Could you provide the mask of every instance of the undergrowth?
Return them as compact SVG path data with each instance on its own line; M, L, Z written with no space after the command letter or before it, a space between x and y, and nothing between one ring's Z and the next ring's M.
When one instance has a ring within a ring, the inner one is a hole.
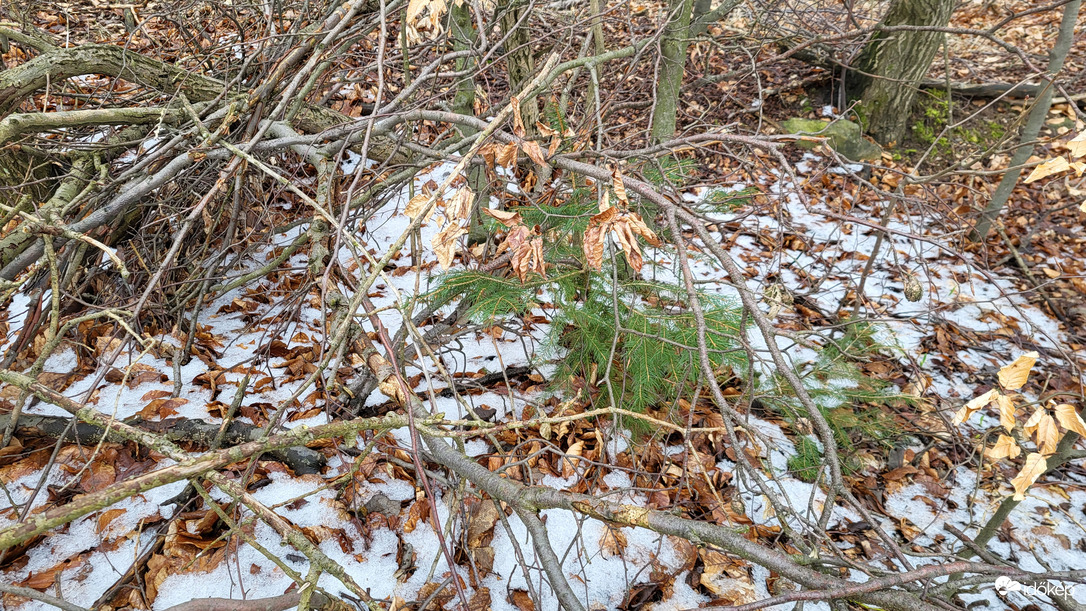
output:
M631 272L620 250L611 243L600 270L591 269L585 261L580 241L598 207L595 188L573 188L553 206L523 206L516 209L528 226L539 226L544 237L548 276L532 275L525 281L475 270L458 270L445 273L427 297L436 306L467 299L467 318L475 324L490 324L504 317L523 314L542 302L553 304L553 317L538 357L556 362L559 369L552 378L552 390L572 393L585 387L591 391L581 398L598 407L614 406L641 413L674 404L679 396L692 394L700 379L697 324L684 287L677 284L643 279ZM827 406L875 400L884 395L880 383L864 376L852 362L865 353L879 349L873 331L850 326L851 331L824 352L803 376L818 405ZM736 301L702 291L698 296L703 311L707 353L714 371L748 371L747 355L741 348L742 309ZM851 450L853 437L859 430L866 438L882 426L865 417L844 418L846 409L825 409L843 450ZM693 169L689 162L666 158L641 165L640 174L654 183L680 183ZM726 213L746 205L757 190L748 188L737 191L713 190L699 204L704 210ZM791 420L802 417L785 385L775 378L765 384L750 381L772 396L761 398ZM648 203L631 198L630 206L646 219L655 218L657 211ZM651 432L641 420L626 424L635 434ZM500 225L488 219L487 231L502 232ZM646 256L646 265L654 265L651 256Z

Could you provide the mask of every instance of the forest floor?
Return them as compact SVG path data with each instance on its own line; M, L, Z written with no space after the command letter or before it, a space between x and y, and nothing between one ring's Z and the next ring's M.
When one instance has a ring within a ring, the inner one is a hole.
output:
M953 530L975 534L1009 493L1017 462L977 460L999 413L982 408L959 427L949 421L964 403L994 387L998 370L1028 351L1040 356L1024 398L1079 392L1086 353L1086 247L1081 180L1057 178L1019 186L1003 215L1005 234L970 244L962 220L985 204L1010 156L981 154L965 169L901 188L909 203L895 207L880 230L888 202L879 192L947 169L949 159L997 144L1022 115L1022 101L954 100L931 96L918 112L911 138L864 172L827 149L787 149L794 175L772 164L693 150L678 195L717 224L714 236L745 268L750 286L762 295L789 295L762 303L780 331L779 346L812 387L839 435L848 484L916 566L940 562L963 547ZM249 490L338 562L374 598L402 608L453 606L458 596L436 524L464 520L463 539L452 545L458 576L474 609L555 609L524 525L445 485L428 501L410 459L416 441L405 428L316 448L325 466L305 475L271 456L258 462ZM187 343L181 330L161 329L154 350L111 352L113 340L91 325L50 357L40 379L116 418L165 423L191 418L218 425L236 394L241 398L238 421L260 427L284 404L287 428L325 424L335 415L322 391L302 386L326 347L324 300L333 288L345 294L370 268L345 246L337 253L346 277L312 278L304 254L293 255L261 280L205 303L189 361L178 367L171 356ZM825 496L806 471L820 459L810 423L768 403L743 405L745 448L730 447L714 433L645 433L619 419L576 419L544 433L537 424L464 438L467 454L512 478L743 527L751 540L788 549L787 531L817 521ZM186 485L179 482L136 495L31 542L0 559L0 579L90 607L112 588L165 525L162 547L142 568L136 582L100 604L162 609L199 597L262 598L288 591L296 583L263 549L303 576L311 567L260 520L242 525L246 540L233 537L207 506L176 514L170 502ZM562 350L554 305L542 291L526 314L481 324L457 319L434 348L455 389L420 354L405 365L407 377L435 414L467 419L469 406L497 425L586 412L601 391L590 376L553 385ZM776 575L761 567L675 538L550 510L542 512L552 544L577 594L595 608L660 610L747 603L779 593ZM0 452L0 527L15 522L15 507L47 508L174 461L133 444L63 445L54 457L51 439L19 438ZM701 82L728 58L705 42L694 48L683 109L682 129L733 123L771 133L789 116L839 116L831 91L785 86L818 71L792 62L759 73L763 81ZM1079 459L1035 484L989 546L992 553L1036 573L1086 568L1086 470ZM415 314L442 279L435 255L426 247L394 259L368 295L391 336L403 327L403 312ZM903 568L860 515L838 506L827 530L841 555L895 570ZM956 80L1013 82L1022 70L990 61L993 49L976 42L951 47L946 64ZM380 255L408 226L406 190L389 199L356 229L363 246ZM737 451L756 462L796 517L783 524L762 492L733 477ZM1038 157L1057 154L1085 125L1068 103L1054 105ZM688 236L700 290L734 302L738 296L697 237ZM714 427L721 421L706 393L703 401L658 406L649 416L683 426ZM1058 11L1027 18L1007 39L1032 53L1044 54ZM32 309L31 294L19 294L1 314L0 350L11 347ZM235 277L261 267L308 227L300 224L236 262ZM983 587L961 597L963 604L1016 609L1047 602ZM669 283L682 278L673 250L646 248L643 277ZM287 226L298 217L299 203L285 199L261 204L267 226ZM958 27L977 27L998 20L997 3L977 3L960 10ZM627 136L612 132L616 149L643 136L644 115L630 111ZM1086 75L1086 33L1079 34L1066 74ZM415 190L448 177L452 164L438 164L415 178ZM862 379L827 365L826 351L849 354ZM365 401L365 413L380 416L395 406L377 390ZM351 354L333 377L346 384L363 368ZM865 324L849 326L862 276ZM69 413L39 401L26 414L67 418ZM6 593L3 608L49 608ZM786 90L754 109L757 87ZM450 303L419 326L424 332L456 309ZM428 245L438 229L433 221L422 226L420 243ZM764 380L773 378L769 359L751 364ZM906 285L916 280L923 289L918 301L905 298ZM938 134L972 109L981 111L973 120ZM319 584L333 593L345 589L327 573ZM18 400L18 390L0 389L0 406ZM765 340L754 330L746 338L764 356ZM737 381L730 388L737 403L747 389ZM865 271L881 234L885 236L873 265ZM210 492L226 508L231 498L212 488ZM868 576L842 568L842 574L861 582ZM1086 585L1074 597L1086 605Z

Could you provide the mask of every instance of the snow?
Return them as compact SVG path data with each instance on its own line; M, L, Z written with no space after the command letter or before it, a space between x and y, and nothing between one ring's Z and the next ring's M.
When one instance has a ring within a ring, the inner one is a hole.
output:
M923 347L935 324L990 334L1006 326L1001 316L1014 318L1021 334L1044 347L1066 346L1067 338L1054 321L1026 300L1008 280L981 275L966 263L946 258L931 244L903 234L922 235L930 222L914 215L892 218L882 256L865 284L865 296L883 308L876 336L919 365L919 375L930 377L929 392L951 406L970 398L976 386L965 372L946 374ZM719 213L703 200L712 188L687 197L718 222L740 222L744 230L729 248L734 257L757 274L751 285L763 288L776 281L831 313L854 286L877 239L876 230L825 216L827 202L802 200L792 179L778 175L757 186L780 206L774 215L753 209ZM450 570L431 521L420 519L411 532L403 532L403 512L396 526L360 530L359 521L345 513L329 480L352 469L351 461L336 457L324 476L294 476L272 470L253 496L298 527L340 529L355 547L346 550L334 536L322 539L318 546L374 597L412 599L427 582L444 580ZM285 382L280 358L256 359L253 351L277 338L291 348L310 345L323 333L322 313L307 299L260 304L254 318L220 309L248 296L239 288L206 305L200 322L221 339L218 361L227 372L215 398L228 403L249 366L257 369L241 405L280 405L314 391L303 387L305 376ZM683 564L670 539L644 529L621 528L627 544L621 555L606 551L607 525L564 510L542 511L551 545L577 594L588 607L616 609L633 584L647 582L653 562L677 572ZM14 583L83 553L83 562L62 574L63 597L88 604L109 588L148 542L128 537L140 520L165 510L158 505L180 492L183 481L120 502L123 513L97 533L97 514L84 517L30 550L26 565L4 573ZM785 511L782 515L732 461L718 460L716 467L729 474L751 520L760 525L802 529L819 518L826 496L822 488L789 475L788 462L797 448L779 425L751 415L739 424L768 476L763 483ZM1064 497L1037 485L1013 514L1017 544L993 539L990 548L1002 557L1017 552L1022 567L1039 572L1085 567L1084 535L1086 492L1071 488ZM974 534L1010 490L1006 485L991 491L961 466L946 477L950 495L936 513L924 500L932 495L918 482L889 491L883 503L893 518L909 520L921 533L913 543L958 551L946 523ZM281 594L294 582L278 566L249 545L239 545L210 572L173 572L160 586L154 609L163 609L198 596L259 597ZM450 373L486 373L530 363L548 376L555 368L540 352L548 326L536 323L528 333L515 322L507 328L469 328L436 352L443 368ZM491 589L493 610L516 609L504 593L533 584L546 610L557 607L526 528L515 514L494 530L495 569L479 583ZM393 336L420 307L422 294L433 287L435 257L428 245L438 230L436 218L421 225L420 275L405 252L369 290L383 327ZM109 366L132 372L137 364L164 373L169 381L128 386L99 380L108 370L104 363L63 391L81 401L95 392L94 407L119 419L140 413L149 391L173 391L174 368L163 358L130 343ZM467 418L466 406L496 409L496 421L516 419L548 397L515 390L427 396L428 408L449 418ZM441 529L458 529L460 510L452 491L435 488L436 499L425 499L413 484L380 470L355 482L362 502L380 493L404 505L433 502ZM358 236L366 247L382 254L408 230L406 190L372 215ZM174 417L209 419L210 388L190 383L208 367L196 357L181 367L181 404ZM738 303L738 293L711 258L693 251L688 264L701 289ZM975 370L995 369L1019 348L1009 338L958 351L956 359ZM637 506L649 505L628 471L611 467L599 478L610 499ZM256 521L252 538L304 576L309 561L292 551L270 527ZM646 248L646 275L665 282L683 283L682 270L673 252ZM781 248L759 259L764 247L754 235L783 236L789 232L828 246L820 253ZM415 389L438 391L447 385L427 354L407 354L406 374L424 373ZM685 571L675 576L672 595L653 609L688 609L710 600L687 585ZM818 360L819 350L779 335L775 341L791 365L802 372ZM925 263L917 272L926 290L920 302L908 303L901 294L900 260ZM763 336L752 327L746 339L756 352L754 366L766 391L775 370ZM30 304L28 295L17 292L6 312L8 331L0 346L10 345L25 322ZM606 433L605 455L612 463L637 442L628 431L613 428ZM795 167L801 175L846 174L860 167L827 168L819 156L807 153ZM77 352L65 345L47 360L45 371L67 373L79 369ZM588 462L581 461L571 478L544 475L533 483L565 490L579 487ZM5 484L16 504L25 502L41 475L32 473ZM401 542L414 548L416 571L404 581L396 579ZM362 279L371 267L345 243L336 255ZM396 429L380 450L412 451L415 440L407 429ZM451 164L439 164L415 178L415 193L430 179L440 184L450 175ZM496 449L485 439L466 440L467 455L481 461ZM232 277L259 268L271 251L234 262ZM758 597L766 597L767 570L753 566L750 580ZM998 607L1004 602L989 588L962 597ZM832 377L811 383L825 390L849 389L853 380ZM860 521L853 510L835 505L830 524ZM281 247L309 229L302 224L274 237ZM283 422L286 427L323 424L327 414ZM324 573L319 584L334 593L347 591L334 576ZM31 414L68 415L41 401L28 409ZM45 483L61 487L73 477L54 468ZM661 447L663 455L682 461L686 446ZM752 185L739 182L713 188L734 193ZM360 160L348 152L343 171L354 172ZM376 331L363 311L354 313L365 331ZM281 314L293 322L273 326L260 322ZM178 347L182 337L164 334L154 339ZM981 410L969 422L979 427L992 417ZM305 252L293 256L291 266L305 266ZM380 404L386 399L376 390L366 404ZM1037 549L1047 568L1022 550ZM265 375L275 382L258 389L253 384ZM448 544L456 545L456 532L442 532ZM825 603L807 603L806 609L829 609ZM35 499L34 509L47 502L44 492ZM820 398L830 410L840 399ZM215 499L228 500L221 491L211 490ZM12 523L5 512L0 525ZM464 567L454 569L467 581ZM1086 602L1086 586L1077 597ZM44 608L30 602L23 609Z

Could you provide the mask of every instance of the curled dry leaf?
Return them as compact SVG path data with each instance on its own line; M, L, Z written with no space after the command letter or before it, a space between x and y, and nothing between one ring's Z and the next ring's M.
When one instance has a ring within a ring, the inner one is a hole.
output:
M511 169L514 165L516 161L516 154L517 148L515 143L510 143L496 147L496 162L506 168Z
M1061 156L1059 156L1048 160L1033 169L1033 171L1027 177L1024 182L1029 183L1046 177L1055 174L1065 171L1071 167L1067 159Z
M620 527L606 526L600 538L600 548L602 557L606 558L619 557L623 554L627 546L627 539Z
M1034 436L1041 454L1046 456L1054 453L1059 441L1060 437L1055 421L1048 413L1046 408L1039 407L1023 427L1027 435Z
M1076 159L1086 156L1086 131L1083 131L1070 141L1068 142L1067 147L1070 151L1070 155L1072 159Z
M995 401L1000 413L1000 423L1005 429L1008 432L1012 431L1015 425L1015 413L1016 409L1014 404L1008 396L1002 394L998 394Z
M534 163L541 165L546 165L547 161L542 149L537 141L523 140L520 144L522 149Z
M992 389L982 395L970 401L957 412L952 420L952 424L959 425L966 420L975 412L985 407L994 400L1000 394L996 389Z
M1065 430L1072 431L1086 438L1086 424L1073 406L1069 404L1061 404L1054 407L1055 416L1059 423Z
M1024 386L1028 378L1030 371L1038 359L1039 355L1035 350L1021 355L1011 364L1001 368L998 375L1001 386L1006 390L1018 390Z
M991 448L985 452L986 456L991 459L997 461L1003 458L1015 458L1021 453L1021 449L1015 440L1011 436L1000 434L996 444Z
M512 252L511 265L521 282L526 281L528 274L534 272L546 277L545 263L543 257L543 246L542 237L538 236L535 229L530 229L523 224L523 220L519 213L498 210L484 209L484 212L496 219L505 226L510 227L505 239L498 247L498 253L508 250Z
M514 125L513 132L519 138L523 139L526 135L526 131L524 126L520 108L521 101L518 96L512 96L510 102L513 112Z
M466 186L461 186L446 204L446 215L449 219L456 220L468 220L470 215L472 203L474 202L474 193Z
M461 226L460 222L450 222L440 232L433 237L431 243L440 265L444 270L448 270L451 266L456 253L459 242L459 238L467 233L467 229Z
M492 217L502 224L507 227L512 227L523 223L523 220L521 216L518 212L513 212L488 208L484 208L483 212Z
M1022 469L1015 478L1011 482L1015 490L1014 500L1019 501L1023 500L1025 491L1047 470L1047 463L1045 457L1037 453L1031 453L1026 458L1026 462Z
M410 199L404 211L405 215L409 217L413 221L425 211L425 206L429 199L429 195L423 193L419 193ZM423 222L429 221L432 216L434 208L430 207Z
M623 183L623 177L621 172L617 167L613 170L612 177L612 187L617 198L624 204L628 206L629 204L628 196Z
M613 235L624 253L627 261L634 270L639 272L643 265L643 260L636 236L640 236L653 246L661 246L660 240L636 212L628 211L619 212L615 207L609 207L590 219L589 227L583 239L583 250L589 265L596 269L600 269L602 265L603 250L608 235Z
M584 445L583 441L578 441L572 444L566 452L562 467L562 478L568 478L576 473L576 467L579 462L579 457L583 454Z

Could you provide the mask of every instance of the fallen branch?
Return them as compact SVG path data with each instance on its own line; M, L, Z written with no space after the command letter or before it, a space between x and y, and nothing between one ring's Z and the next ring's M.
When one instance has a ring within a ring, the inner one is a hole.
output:
M160 433L172 442L190 442L209 447L219 431L219 425L196 419L173 418L160 421L137 420L127 422L132 426L148 431ZM37 437L60 438L68 428L70 417L30 415L23 414L19 416L15 425L15 434L25 437ZM319 452L302 446L268 451L268 456L285 464L298 474L319 473L326 460ZM64 437L63 441L92 445L99 443L105 434L107 441L120 442L125 439L115 432L111 433L100 427L85 423L77 423ZM223 440L224 446L234 446L256 440L259 436L260 428L252 425L234 421L227 429ZM0 415L0 430L6 430L10 423L11 414Z

